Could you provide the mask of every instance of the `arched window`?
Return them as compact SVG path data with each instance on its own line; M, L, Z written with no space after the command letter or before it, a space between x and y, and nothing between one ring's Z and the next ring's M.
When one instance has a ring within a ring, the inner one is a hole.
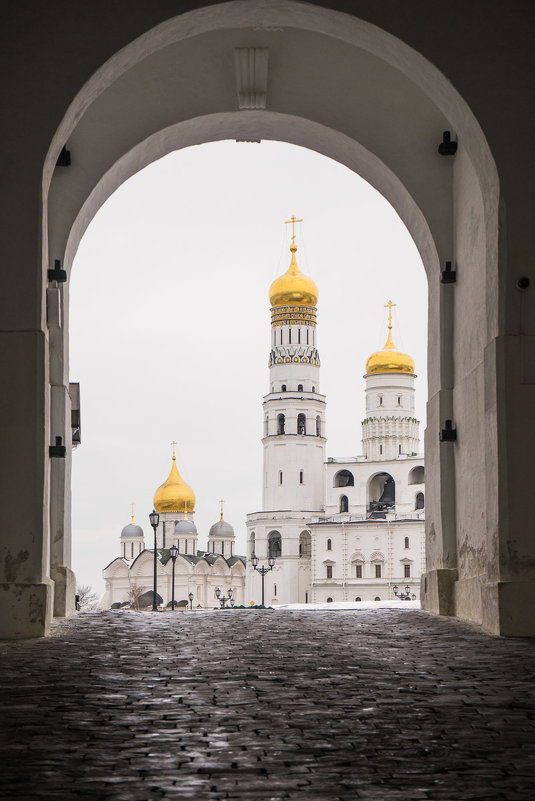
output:
M356 602L360 602L362 600L360 596L357 596L355 599Z
M395 482L392 476L387 473L384 472L373 475L369 482L368 489L368 511L376 516L380 513L384 512L395 507Z
M420 509L424 509L424 493L420 492L416 494L416 503L415 507L418 511Z
M378 597L378 596L374 598L374 601L379 601L381 600L380 597Z
M298 414L297 423L297 433L302 435L306 434L306 416L303 412Z
M340 498L339 509L340 513L347 513L348 511L348 500L347 496L343 495Z
M282 392L286 392L287 387L285 386L287 385L283 384L281 386L281 390Z
M335 474L333 486L336 487L341 487L354 486L354 476L349 470L343 469Z
M300 533L299 544L299 557L311 557L311 536L308 531L304 531Z
M319 415L317 416L316 417L316 436L321 436L321 419Z
M304 472L305 471L301 470L299 472L299 483L302 485L304 482Z
M312 392L315 393L316 389L315 391L315 386L312 386Z
M409 548L409 537L405 537L404 540L404 548L407 549Z
M331 565L326 565L326 578L331 579L332 579L333 573L333 566Z
M298 386L298 392L303 392L303 386L304 385L300 384Z
M285 415L281 413L280 413L277 418L277 433L280 435L285 433Z
M279 471L278 474L278 481L279 485L282 485L283 481L283 475L282 471Z
M326 600L327 603L331 603L333 602L333 598L332 597L328 597Z
M281 534L276 531L272 531L268 536L268 558L272 557L276 558L281 556Z
M417 466L412 469L409 474L408 481L409 484L424 484L424 466Z
M329 537L329 539L327 539L327 550L332 550L332 541Z

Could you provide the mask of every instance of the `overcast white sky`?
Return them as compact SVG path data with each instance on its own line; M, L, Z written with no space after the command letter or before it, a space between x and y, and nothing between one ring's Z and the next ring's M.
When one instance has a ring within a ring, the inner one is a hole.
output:
M354 172L314 152L276 141L251 144L226 141L181 150L161 159L124 183L101 209L86 232L73 265L71 284L71 380L81 383L82 445L73 453L73 562L78 581L103 593L102 568L119 554L119 534L129 519L129 502L135 501L135 519L144 529L148 548L153 541L148 519L155 490L167 478L171 463L171 440L176 439L178 471L195 492L199 547L205 547L209 527L218 517L220 497L225 499L225 518L235 527L238 552L245 552L245 514L261 508L262 445L262 397L268 390L268 356L270 344L269 285L289 266L289 226L283 224L293 214L305 221L297 226L298 264L318 284L318 343L322 363L320 388L327 396L327 455L344 456L361 454L361 421L364 416L364 367L369 354L383 347L386 337L386 301L395 301L393 338L397 347L414 357L418 377L416 402L423 448L426 393L427 295L425 272L413 241L390 204Z

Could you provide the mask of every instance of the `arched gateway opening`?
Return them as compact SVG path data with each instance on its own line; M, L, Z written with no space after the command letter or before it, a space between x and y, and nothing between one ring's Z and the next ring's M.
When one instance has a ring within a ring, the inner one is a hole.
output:
M68 283L58 283L48 272L57 259L68 274L82 234L101 204L126 178L166 153L189 145L228 138L252 140L277 139L315 149L359 173L390 201L410 232L422 257L429 281L429 391L426 457L427 572L421 588L424 608L482 623L488 632L532 633L520 610L533 595L533 583L520 562L502 556L506 528L509 545L522 534L505 525L499 501L497 367L489 348L498 335L498 176L487 142L472 112L449 81L426 59L395 36L363 20L321 7L288 0L270 3L238 0L195 10L158 24L111 56L80 88L53 137L43 170L42 269L28 298L35 300L30 319L45 321L22 367L19 346L12 372L19 377L11 407L14 417L12 453L25 452L13 462L5 491L17 499L21 486L33 488L5 519L6 531L13 531L4 586L5 636L35 636L48 631L54 599L55 614L69 614L73 607L73 577L70 571L69 460L49 455L49 443L70 442L70 408L68 392ZM27 387L40 436L33 438L24 433L25 411L16 412L20 386ZM437 149L445 129L460 143L455 156L439 155ZM56 166L64 145L71 153L71 166ZM459 265L457 288L444 263ZM485 481L468 482L485 463ZM522 592L515 601L515 582L522 581ZM456 438L438 435L451 430L451 420Z

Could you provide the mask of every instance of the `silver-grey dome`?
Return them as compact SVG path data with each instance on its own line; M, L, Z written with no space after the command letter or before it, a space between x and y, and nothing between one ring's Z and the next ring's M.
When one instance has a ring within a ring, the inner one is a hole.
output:
M143 529L139 525L130 523L123 528L121 532L121 537L143 537L144 535Z
M214 537L229 537L234 536L234 529L230 524L223 520L219 520L210 527L209 536Z
M192 520L181 520L175 525L174 534L177 535L193 534L197 534L197 528Z

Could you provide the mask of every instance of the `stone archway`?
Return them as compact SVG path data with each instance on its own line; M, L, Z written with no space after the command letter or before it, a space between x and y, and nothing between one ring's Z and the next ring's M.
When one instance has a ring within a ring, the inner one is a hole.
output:
M47 271L57 258L68 272L84 229L104 201L125 178L175 148L225 138L280 139L317 150L357 171L391 202L407 227L420 251L429 280L429 404L426 443L428 481L427 485L428 569L422 594L426 609L482 622L487 630L521 634L515 621L508 628L500 611L500 577L513 583L523 571L509 568L501 576L497 558L505 532L497 489L499 481L498 444L496 337L498 332L498 176L487 142L468 105L440 71L394 35L354 16L291 0L239 0L200 8L160 23L111 56L79 91L56 130L43 169L42 244L43 262L37 285L46 285L49 317L45 326L45 294L33 291L33 320L43 320L26 378L22 379L36 398L38 428L44 431L33 448L36 464L30 515L37 529L22 542L19 553L28 570L10 572L5 601L12 633L31 635L47 631L54 578L56 614L68 614L72 606L72 577L69 571L69 459L48 459L48 441L69 436L68 362L68 285L47 281ZM248 48L244 58L260 73L252 88L233 61L236 49ZM450 130L460 145L455 157L439 156L436 151L443 130ZM446 260L460 266L457 286L439 281ZM464 434L456 443L438 441L448 419ZM486 462L485 481L468 488L463 478ZM16 593L22 593L36 610L30 624ZM54 166L64 144L71 153L71 167ZM268 50L268 83L262 83L260 64ZM48 542L52 543L50 574L47 569ZM22 473L31 453L17 465Z

